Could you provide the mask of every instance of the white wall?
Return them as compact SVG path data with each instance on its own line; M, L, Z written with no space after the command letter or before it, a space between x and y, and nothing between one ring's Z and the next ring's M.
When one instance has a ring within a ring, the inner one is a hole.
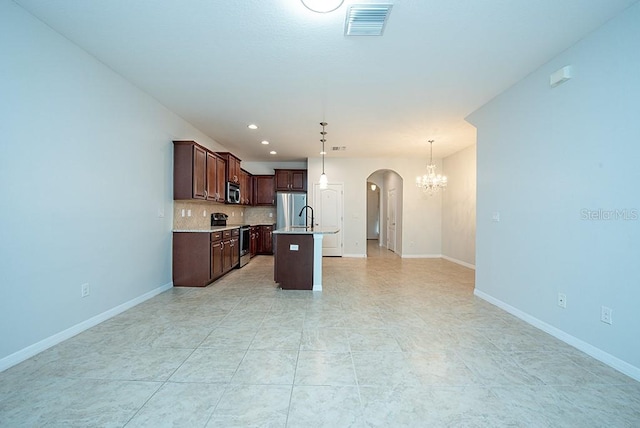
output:
M371 184L367 182L367 239L377 240L380 236L380 189L377 185L375 190L371 190Z
M298 162L253 162L241 161L241 167L250 173L254 175L270 175L274 174L274 169L306 169L307 167L306 161Z
M478 175L476 290L478 294L520 315L640 380L640 310L640 222L637 215L640 208L640 143L640 54L640 4L636 4L471 115L469 119L478 129L477 155ZM549 75L565 65L573 65L574 78L555 88L549 88ZM613 326L600 322L600 309L604 305L613 309ZM567 294L567 309L562 309L556 304L558 292ZM611 216L600 211L620 210L627 218ZM500 222L492 222L493 212L500 212Z
M472 268L475 264L476 192L476 146L475 144L443 159L443 173L448 179L448 185L442 196L442 251L443 257Z
M430 257L439 256L441 252L441 200L439 196L431 197L423 194L415 185L415 177L424 174L427 158L365 158L357 159L333 158L328 156L325 160L325 170L330 183L344 183L344 256L365 256L367 232L366 227L366 179L375 171L388 169L398 173L403 182L403 194L398 196L402 217L402 230L398 239L400 246L398 253L405 257ZM312 183L317 182L322 170L320 158L308 158L308 172L309 188L312 189ZM384 215L386 209L383 196L380 210ZM310 200L314 200L310 191Z
M115 308L171 286L172 162L172 139L194 139L213 149L223 149L96 60L9 1L0 1L0 57L2 61L0 84L0 130L0 196L3 208L0 212L0 371L64 338L65 333ZM80 286L89 282L91 296L81 299Z

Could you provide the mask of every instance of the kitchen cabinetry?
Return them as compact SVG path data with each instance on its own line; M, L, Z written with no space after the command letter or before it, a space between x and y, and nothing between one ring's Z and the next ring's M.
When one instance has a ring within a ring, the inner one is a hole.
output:
M216 160L216 190L218 197L217 202L224 203L226 195L226 161L222 158L218 156L215 156Z
M212 281L211 258L211 249L213 245L211 241L211 234L207 233L173 232L173 282L174 286L191 286L202 287L208 284Z
M174 141L174 199L206 199L206 194L207 172L206 166L207 162L207 150L192 141Z
M273 254L273 237L274 225L263 225L259 227L259 234L257 252L259 254L264 254L269 255Z
M250 229L250 244L249 249L251 259L252 258L257 254L259 235L259 226L251 226Z
M253 195L253 182L251 174L246 171L241 169L240 174L240 182L241 200L241 204L246 205L252 205Z
M302 192L307 192L307 170L297 169L299 170L293 170L275 169L275 191Z
M274 280L279 284L282 289L313 290L314 245L313 234L277 234L275 240L276 250L274 264Z
M228 272L239 264L239 249L238 245L239 241L239 228L228 230L222 231L221 250L221 257L222 273L224 274Z
M255 206L271 206L275 205L274 176L272 175L253 175L254 192L254 196L253 201Z
M174 199L178 200L189 199L194 199L224 202L225 161L193 141L174 141Z
M214 280L220 277L225 273L223 265L223 257L222 234L221 230L218 232L211 233L211 259L210 263L211 269L211 278Z
M180 286L203 287L227 273L239 265L239 227L234 229L212 232L173 232L173 286Z
M205 196L206 200L217 202L224 202L225 196L225 186L224 182L225 176L225 161L211 152L207 152L206 170L207 172L206 191Z
M222 158L226 161L226 181L232 182L240 185L241 167L241 160L231 153L227 152L217 152L216 154Z

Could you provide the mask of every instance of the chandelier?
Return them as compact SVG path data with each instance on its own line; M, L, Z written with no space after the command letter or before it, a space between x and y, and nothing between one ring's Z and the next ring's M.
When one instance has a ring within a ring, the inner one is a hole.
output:
M431 146L430 155L430 161L427 167L427 173L422 176L418 176L416 179L416 183L417 187L422 188L423 191L431 195L437 192L441 189L444 190L447 185L447 177L436 173L436 166L433 162L432 147L434 140L428 140Z
M322 129L321 133L322 137L320 141L322 142L322 149L321 153L322 159L322 173L319 179L319 185L320 189L327 189L328 185L328 179L325 173L325 155L326 153L325 148L326 136L327 132L325 132L325 128L328 124L325 122L321 122Z

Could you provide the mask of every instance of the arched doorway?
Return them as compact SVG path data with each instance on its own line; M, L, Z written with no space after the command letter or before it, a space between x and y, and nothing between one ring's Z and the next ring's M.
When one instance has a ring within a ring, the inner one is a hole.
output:
M402 207L403 181L401 176L394 170L376 170L366 179L367 193L367 257L376 256L402 255Z

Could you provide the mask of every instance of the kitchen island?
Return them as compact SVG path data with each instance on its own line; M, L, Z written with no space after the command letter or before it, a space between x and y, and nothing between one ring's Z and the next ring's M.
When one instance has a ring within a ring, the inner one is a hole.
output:
M294 226L277 229L274 233L275 244L274 279L282 289L288 289L322 291L322 240L324 235L337 233L340 229L332 228Z

